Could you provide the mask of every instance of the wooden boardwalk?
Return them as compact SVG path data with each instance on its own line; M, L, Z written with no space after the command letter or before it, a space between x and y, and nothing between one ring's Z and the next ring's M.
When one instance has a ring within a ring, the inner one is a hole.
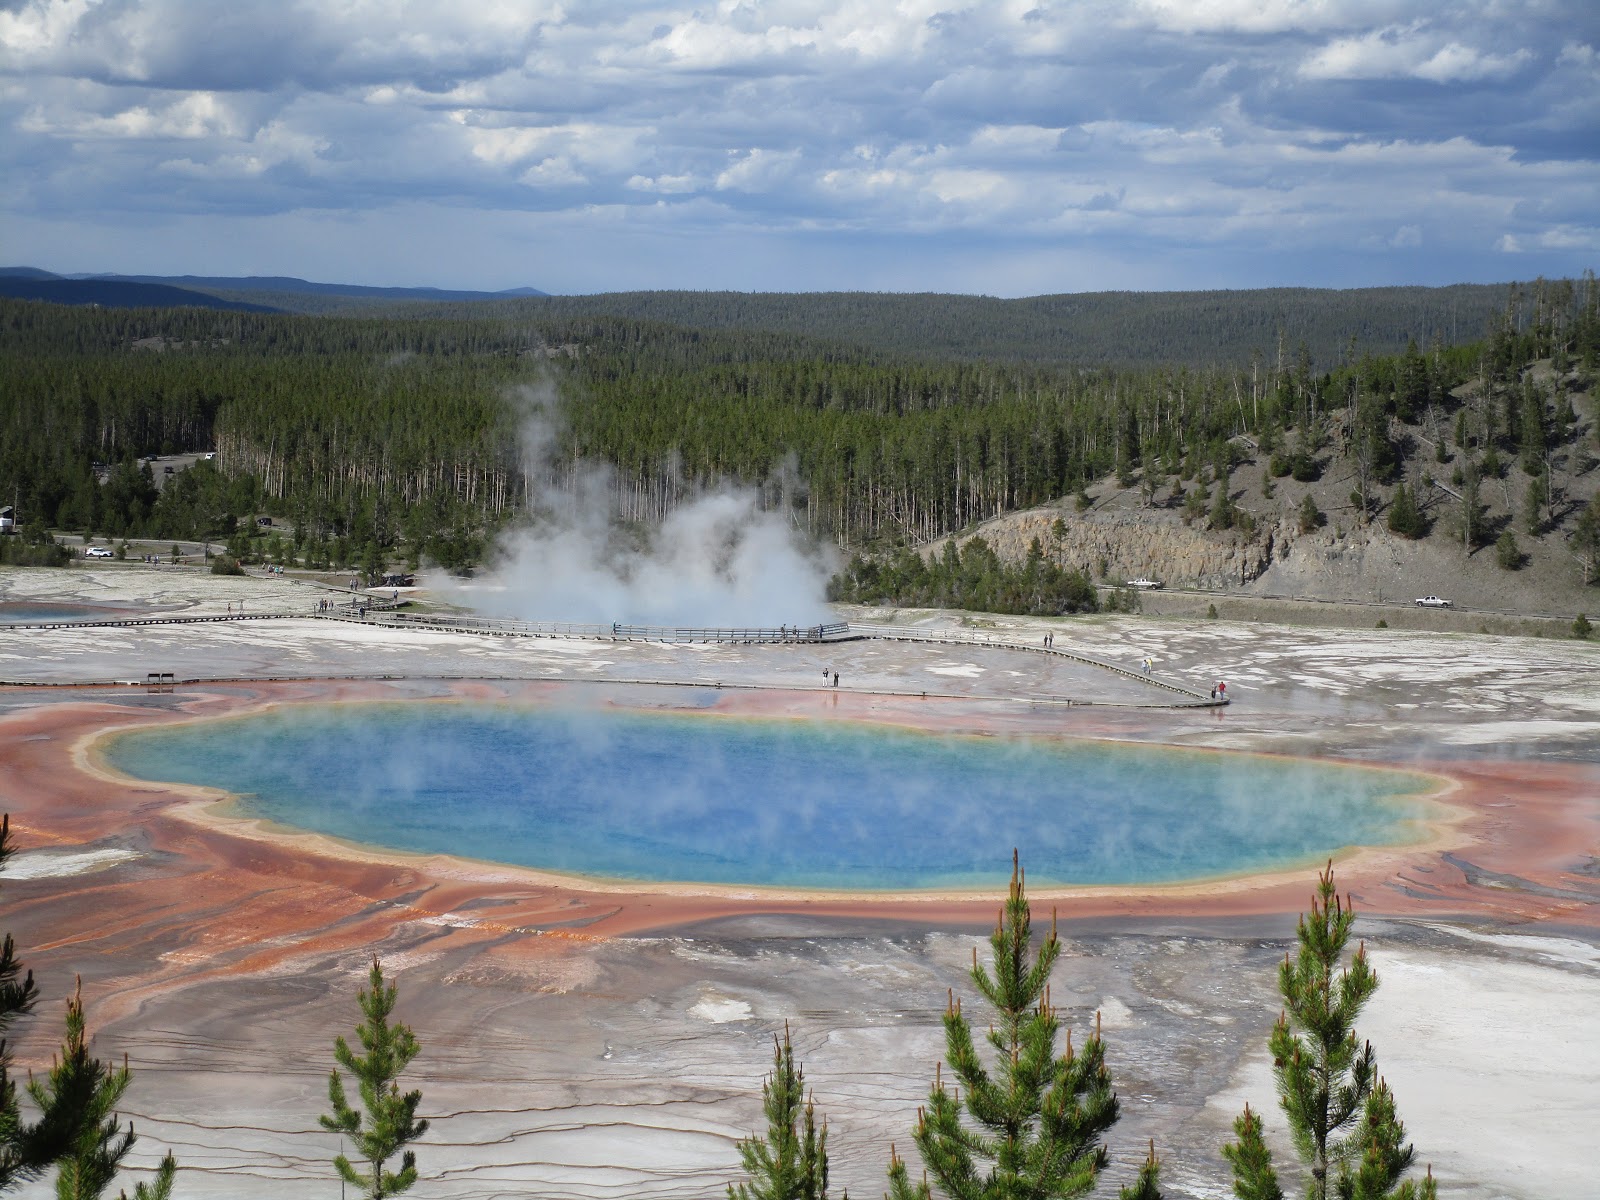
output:
M807 626L747 627L696 627L550 622L437 614L412 614L396 611L388 600L375 603L347 603L330 610L216 614L201 616L144 617L0 624L0 630L64 630L205 624L245 621L332 620L380 627L466 634L480 637L566 639L665 644L714 644L743 646L825 644L866 640L971 646L1050 655L1118 675L1182 697L1170 704L1175 707L1220 707L1230 703L1183 684L1077 651L980 631L837 622Z

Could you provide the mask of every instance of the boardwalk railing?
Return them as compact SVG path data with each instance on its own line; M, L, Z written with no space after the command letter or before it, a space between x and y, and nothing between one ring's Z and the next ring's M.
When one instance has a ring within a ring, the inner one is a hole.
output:
M1070 649L1046 645L1039 641L1025 640L1000 634L966 629L949 629L922 627L906 627L853 623L849 627L852 637L927 643L973 645L1045 654L1064 658L1134 679L1146 684L1171 691L1197 701L1226 703L1199 691L1127 666Z
M389 602L364 598L310 613L286 611L202 616L153 617L0 625L0 629L54 629L185 624L221 621L290 619L308 616L381 626L515 638L550 638L678 644L768 645L787 644L820 644L859 640L877 640L978 646L1051 655L1103 670L1182 696L1188 704L1207 706L1227 703L1196 689L1124 665L1070 649L985 631L917 626L912 627L842 622L804 626L752 627L677 627L642 625L526 621L506 618L394 612Z
M1198 690L1113 662L1072 650L984 631L849 623L753 628L672 627L616 624L606 625L395 613L372 614L365 619L383 625L465 632L495 636L568 638L679 644L812 644L859 640L883 640L980 646L1053 655L1117 674L1201 703L1218 702Z
M841 623L806 626L752 627L672 627L615 623L607 624L526 621L513 619L401 613L372 613L367 620L383 625L504 636L614 640L674 644L800 644L844 640L851 636L851 626Z

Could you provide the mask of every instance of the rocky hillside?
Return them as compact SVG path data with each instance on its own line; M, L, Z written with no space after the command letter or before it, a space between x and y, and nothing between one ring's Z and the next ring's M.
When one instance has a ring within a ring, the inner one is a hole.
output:
M1035 538L1049 559L1107 584L1148 576L1170 589L1200 589L1233 595L1286 596L1326 601L1395 601L1436 593L1459 605L1521 613L1600 612L1600 586L1584 583L1584 568L1571 543L1583 513L1600 496L1600 444L1594 387L1578 372L1555 373L1541 361L1519 381L1570 405L1573 421L1532 474L1527 460L1490 440L1466 447L1426 425L1390 428L1391 441L1405 451L1389 485L1375 485L1368 477L1366 513L1358 505L1363 465L1339 450L1351 442L1344 413L1328 417L1326 449L1316 456L1315 479L1275 474L1271 456L1249 437L1233 440L1234 468L1226 477L1227 509L1218 520L1217 501L1224 484L1213 469L1186 481L1167 476L1153 486L1140 469L1039 508L1007 514L956 535L957 543L981 535L1004 561L1022 562ZM1421 537L1391 532L1389 518L1401 486L1418 500ZM1469 413L1503 404L1472 382L1451 394L1457 412ZM1479 513L1472 543L1464 536L1465 497L1471 486L1462 472L1476 476ZM942 552L942 538L923 547L924 554ZM1536 504L1539 488L1549 487L1550 501Z

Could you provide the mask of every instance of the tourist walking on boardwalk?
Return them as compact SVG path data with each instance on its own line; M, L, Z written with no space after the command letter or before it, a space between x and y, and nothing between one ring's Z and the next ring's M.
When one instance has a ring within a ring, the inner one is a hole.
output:
M839 685L839 675L836 671L832 673L832 685L836 690Z
M825 666L822 670L822 676L826 687L830 676L830 669Z

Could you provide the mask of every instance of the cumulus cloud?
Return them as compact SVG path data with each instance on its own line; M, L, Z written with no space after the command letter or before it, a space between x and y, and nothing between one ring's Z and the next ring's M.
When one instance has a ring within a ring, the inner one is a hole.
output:
M730 151L731 164L716 176L715 187L719 190L730 189L751 192L766 191L790 178L800 161L799 151L781 151L755 147L744 152Z
M1270 34L1347 27L1351 24L1360 24L1376 15L1391 12L1404 6L1388 3L1363 3L1356 0L1136 0L1131 8L1160 29L1184 32Z
M1357 36L1337 39L1309 56L1299 68L1305 78L1332 80L1363 80L1413 77L1438 84L1502 80L1514 75L1535 60L1532 51L1524 47L1507 54L1487 52L1427 33L1419 22L1405 27L1389 27Z
M195 139L212 137L223 138L240 136L244 131L243 122L226 102L210 91L198 91L155 105L141 103L107 115L90 112L57 109L40 105L32 108L18 121L18 128L28 133L79 138Z
M1497 242L1510 236L1546 274L1582 269L1584 218L1600 181L1600 27L1584 0L1549 0L1537 22L1493 0L1465 0L1448 12L1418 0L1006 0L954 10L940 0L785 0L780 4L491 4L234 0L27 0L0 8L0 167L15 184L0 205L4 220L70 257L136 213L249 228L282 236L296 221L261 222L265 214L327 213L389 229L405 213L430 213L404 240L417 250L493 225L531 240L561 231L530 268L504 254L456 263L457 275L419 280L390 254L367 266L286 243L273 255L280 269L326 273L331 262L359 281L593 290L637 286L792 287L827 266L837 287L946 286L1005 294L1033 286L1051 262L1078 287L1281 283L1254 250L1270 244L1282 271L1356 250L1379 272L1431 261L1428 283L1492 269ZM703 248L731 238L764 238L770 252L725 260ZM622 228L632 238L626 259L575 248L618 245ZM76 270L125 266L58 257L40 265ZM171 270L229 271L230 263L189 258ZM174 235L172 254L195 254L196 241ZM207 244L247 247L245 232Z

